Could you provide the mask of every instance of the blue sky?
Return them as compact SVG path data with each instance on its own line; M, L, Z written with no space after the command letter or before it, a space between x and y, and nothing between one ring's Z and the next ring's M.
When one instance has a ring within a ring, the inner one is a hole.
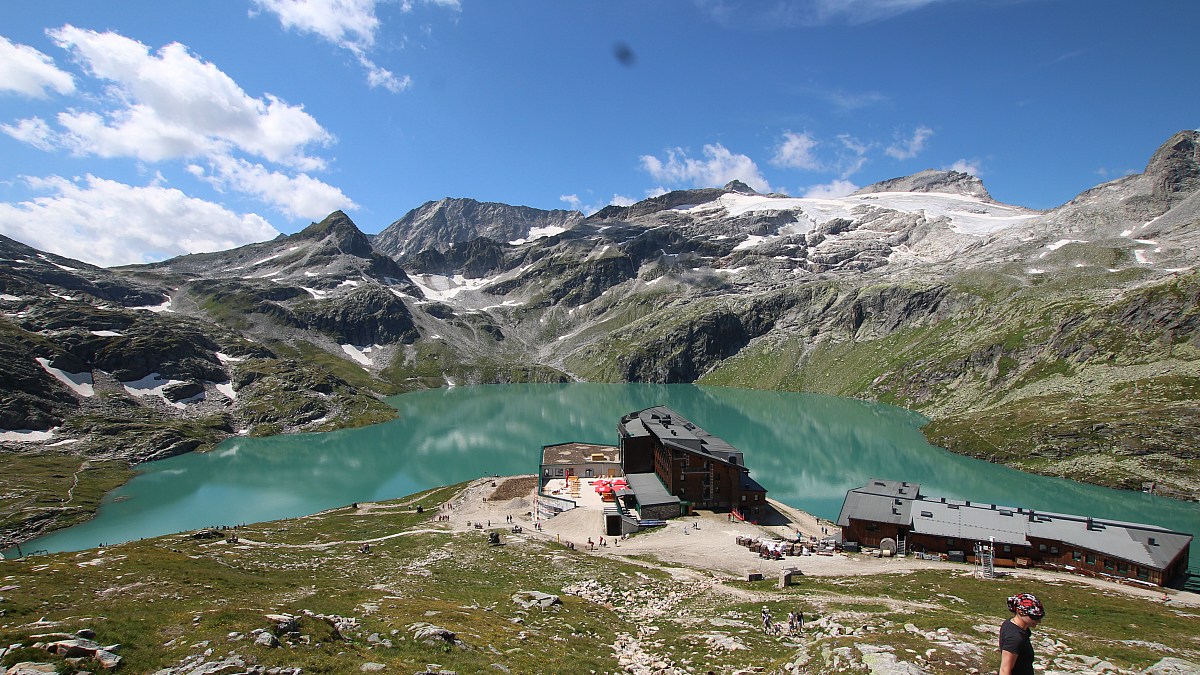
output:
M927 168L967 170L980 176L998 201L1048 209L1099 183L1143 169L1150 154L1171 134L1200 124L1200 48L1194 37L1200 3L1087 0L678 0L585 2L473 0L193 0L100 2L44 0L6 7L0 38L0 232L34 246L101 265L151 261L189 252L223 249L296 231L336 209L345 209L365 232L377 232L425 201L449 196L588 212L673 189L717 186L737 177L758 189L798 196L832 195Z

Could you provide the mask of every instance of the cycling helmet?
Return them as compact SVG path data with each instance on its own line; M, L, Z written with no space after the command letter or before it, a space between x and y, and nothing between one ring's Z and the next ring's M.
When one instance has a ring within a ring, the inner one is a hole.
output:
M1008 598L1007 603L1009 610L1019 615L1026 616L1032 619L1041 620L1045 615L1045 610L1042 604L1034 595L1027 593L1024 593Z

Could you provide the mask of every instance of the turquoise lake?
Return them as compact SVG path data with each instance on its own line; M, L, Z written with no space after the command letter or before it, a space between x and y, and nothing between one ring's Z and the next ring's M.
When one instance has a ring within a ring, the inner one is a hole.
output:
M229 439L207 454L191 454L142 465L135 480L108 495L96 519L24 544L24 551L70 551L213 525L229 525L301 516L354 502L393 499L432 487L494 474L504 475L536 473L543 445L572 441L617 444L617 420L627 412L664 404L741 450L752 476L768 489L770 497L822 517L835 520L847 490L864 484L870 477L920 482L923 494L1152 524L1190 533L1200 531L1200 505L1038 476L950 453L927 444L919 430L925 420L917 414L891 406L826 396L684 385L568 384L564 385L495 385L429 390L390 398L400 418L380 425L328 433ZM1200 573L1200 556L1192 555L1191 573Z

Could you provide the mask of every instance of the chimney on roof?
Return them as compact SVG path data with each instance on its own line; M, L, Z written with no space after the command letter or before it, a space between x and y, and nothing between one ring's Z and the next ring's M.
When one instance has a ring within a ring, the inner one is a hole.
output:
M1028 513L1028 518L1030 522L1034 522L1035 520L1035 511L1031 508Z
M1156 539L1153 537L1149 537L1148 540L1148 545L1153 546L1157 546Z
M1089 517L1086 520L1086 528L1089 532L1090 531L1094 529L1094 525L1093 518Z

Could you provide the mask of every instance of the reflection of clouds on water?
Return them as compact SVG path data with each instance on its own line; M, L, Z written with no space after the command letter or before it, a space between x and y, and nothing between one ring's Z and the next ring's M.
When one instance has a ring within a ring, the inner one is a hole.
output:
M660 404L670 406L698 425L742 450L753 477L767 487L772 497L825 518L835 518L847 491L874 477L921 482L924 494L1156 524L1194 532L1200 519L1200 506L1034 476L929 447L919 430L923 417L899 408L825 396L680 385L571 384L458 387L405 394L388 401L398 409L398 419L381 425L328 433L229 439L212 453L181 456L139 467L141 474L118 493L131 498L105 504L97 519L33 543L40 548L67 550L215 524L262 521L302 515L359 501L388 499L489 474L523 474L536 472L542 446L571 441L616 444L618 418L629 412Z

